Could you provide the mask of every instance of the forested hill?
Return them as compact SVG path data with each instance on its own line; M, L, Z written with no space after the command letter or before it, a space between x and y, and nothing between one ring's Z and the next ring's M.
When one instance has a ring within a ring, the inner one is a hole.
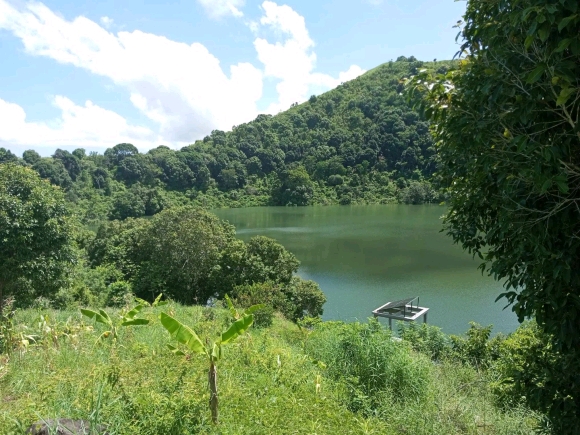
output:
M142 155L132 144L119 144L105 151L104 155L93 153L87 155L81 148L72 152L57 150L51 158L42 158L34 151L25 151L21 159L0 148L0 161L16 160L31 166L42 176L66 190L68 199L73 203L85 222L151 215L174 204L193 203L207 207L267 205L297 205L407 202L414 203L438 201L437 195L428 182L436 167L436 157L427 124L403 101L401 80L423 67L447 68L450 62L424 63L413 58L400 57L397 61L384 64L320 96L313 96L307 101L275 116L259 115L254 121L234 127L230 132L214 131L207 137L177 151L162 145Z

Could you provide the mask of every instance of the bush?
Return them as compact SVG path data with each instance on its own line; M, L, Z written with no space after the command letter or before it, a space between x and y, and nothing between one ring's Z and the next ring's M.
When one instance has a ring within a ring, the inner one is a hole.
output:
M315 317L323 315L323 306L326 301L326 297L316 282L309 280L304 280L298 277L293 277L289 284L281 289L289 303L285 304L282 312L286 318L295 322L305 317Z
M336 186L341 185L344 183L344 180L342 176L340 175L332 175L330 176L329 176L327 181L328 185L332 186Z
M466 337L450 335L454 356L464 363L480 368L487 368L499 355L499 346L504 337L499 335L490 340L489 339L493 325L489 325L484 327L474 322L470 322L470 327L466 333Z
M271 282L248 284L235 287L233 292L234 304L244 308L257 304L266 304L268 309L258 311L255 317L256 324L261 323L261 327L271 325L274 311L278 311L288 319L297 322L305 317L318 317L324 312L322 307L327 299L316 283L312 281L305 281L298 277L293 277L289 284L285 285ZM259 316L264 318L258 320Z
M427 399L430 388L430 362L423 357L412 355L406 343L394 341L391 332L380 325L376 320L372 319L368 324L353 323L325 322L312 333L305 346L307 352L327 365L328 376L343 383L346 387L344 400L349 410L367 415L381 415L383 409L393 403L413 403L422 402Z
M254 312L254 325L257 327L268 327L272 325L275 309L281 311L279 308L285 304L284 296L275 283L267 282L269 283L257 283L249 285L236 286L233 293L234 297L233 302L235 306L242 308L247 308L253 305L259 304L263 304L267 307Z
M119 307L124 306L131 302L134 298L132 290L132 286L129 282L123 281L117 281L110 284L107 289L106 304L108 306L115 307Z
M410 343L413 349L428 356L433 360L438 361L451 355L451 339L441 331L441 329L435 326L426 324L419 324L415 322L399 322L398 329L400 338L405 341Z
M501 342L497 358L490 369L494 381L490 384L497 404L505 409L510 409L524 402L531 408L541 412L548 408L552 409L550 417L555 432L561 433L563 428L574 428L580 417L579 396L566 393L571 390L580 391L579 378L578 373L572 369L577 362L573 359L573 355L567 354L557 350L552 336L542 331L535 322L526 322Z

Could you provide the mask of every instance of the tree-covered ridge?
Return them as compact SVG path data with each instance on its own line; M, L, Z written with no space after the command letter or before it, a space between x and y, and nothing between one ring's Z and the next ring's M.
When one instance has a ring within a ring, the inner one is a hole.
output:
M21 159L5 149L0 149L0 162L14 161L31 166L43 177L66 190L68 199L75 204L86 222L101 220L152 215L171 205L192 203L207 207L267 205L297 205L405 202L418 203L435 201L437 196L428 181L436 168L436 158L427 123L410 108L401 95L403 87L400 79L416 72L425 64L413 58L400 57L397 61L384 64L320 96L313 96L307 101L275 116L259 115L254 121L234 127L230 132L214 131L207 137L179 150L161 146L141 154L132 144L119 144L106 150L105 154L87 153L81 148L71 152L58 149L51 158L43 158L33 150L25 151ZM450 63L436 62L424 66L446 70Z

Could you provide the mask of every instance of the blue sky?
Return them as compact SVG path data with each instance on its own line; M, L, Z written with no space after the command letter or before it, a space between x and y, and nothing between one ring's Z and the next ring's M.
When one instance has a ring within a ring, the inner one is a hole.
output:
M43 155L50 155L57 148L72 149L80 147L101 152L119 142L130 142L144 150L163 144L175 148L189 144L216 129L230 130L232 126L252 120L259 113L276 113L315 94L321 93L378 65L403 55L425 60L452 58L457 50L455 24L465 10L465 3L451 0L290 0L285 1L243 0L170 0L126 1L50 0L41 3L22 0L0 0L0 145L18 154L27 149L35 149Z

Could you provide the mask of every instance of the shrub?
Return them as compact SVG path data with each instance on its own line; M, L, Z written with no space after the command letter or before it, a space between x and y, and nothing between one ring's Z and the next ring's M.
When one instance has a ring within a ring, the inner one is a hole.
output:
M125 281L117 281L110 284L107 289L106 306L119 307L126 305L131 302L134 298L132 291L132 287L130 283Z
M326 297L316 282L309 280L304 280L298 277L293 277L289 284L283 287L282 291L287 299L288 303L284 305L285 309L282 311L286 318L293 321L297 321L305 317L316 317L323 314L323 306L326 301Z
M576 363L573 355L557 350L553 336L542 331L535 322L526 322L501 342L497 358L490 368L493 381L490 385L497 404L505 409L511 409L516 406L525 403L534 410L542 412L549 407L557 405L557 417L554 411L549 416L555 432L562 433L561 428L573 428L579 417L578 396L566 393L572 390L579 391L578 378L578 373L571 369Z
M259 309L254 312L254 325L257 327L268 327L272 325L275 310L283 311L279 308L283 306L286 302L283 295L278 286L274 283L269 282L267 283L257 283L250 285L237 286L234 290L234 305L238 306L245 309L257 304L265 304L264 308Z
M343 383L346 387L344 401L350 410L368 415L380 415L383 409L393 403L411 403L422 402L427 398L430 387L430 362L418 355L413 356L407 344L393 340L391 332L380 325L376 320L372 319L369 324L351 323L325 322L314 331L305 345L306 352L327 364L328 376Z
M304 280L298 277L293 277L288 285L284 285L273 282L258 283L236 286L232 294L236 304L244 308L257 304L266 304L266 308L258 311L255 316L257 326L269 326L272 322L274 310L280 312L288 319L296 322L305 317L317 317L323 314L323 305L326 301L326 297L315 282Z
M401 339L411 344L412 348L416 351L424 354L436 361L440 360L450 355L451 351L451 339L441 331L441 329L435 326L426 324L419 324L415 322L404 323L399 321L398 329Z
M493 325L489 325L484 327L474 322L470 322L470 327L466 333L466 337L450 335L454 356L463 362L471 365L475 367L487 368L499 355L499 346L504 336L499 335L490 340L489 339Z

